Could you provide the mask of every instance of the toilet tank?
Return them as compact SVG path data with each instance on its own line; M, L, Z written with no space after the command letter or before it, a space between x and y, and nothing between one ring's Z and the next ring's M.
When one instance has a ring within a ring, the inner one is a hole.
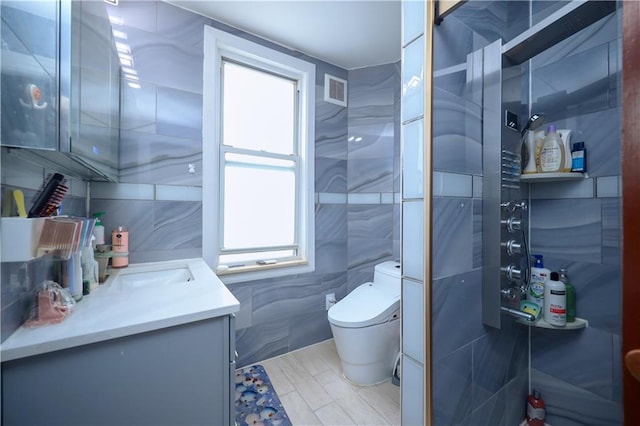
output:
M393 286L397 286L399 292L401 280L400 267L400 263L393 261L386 261L375 266L374 271L374 283L377 284Z

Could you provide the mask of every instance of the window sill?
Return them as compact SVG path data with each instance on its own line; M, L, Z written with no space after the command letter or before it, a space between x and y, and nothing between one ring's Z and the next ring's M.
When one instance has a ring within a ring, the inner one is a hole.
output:
M315 270L314 265L305 260L294 260L292 261L285 261L274 264L263 265L253 264L242 266L238 266L225 270L216 270L215 273L225 284L230 284L284 276L312 272Z

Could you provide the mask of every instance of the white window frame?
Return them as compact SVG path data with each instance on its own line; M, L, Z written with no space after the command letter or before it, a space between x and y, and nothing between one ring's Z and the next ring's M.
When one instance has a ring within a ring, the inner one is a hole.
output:
M315 269L314 151L315 133L315 65L211 27L205 25L203 81L203 181L202 185L203 223L202 247L204 260L220 277L225 283L241 282L311 272ZM221 72L223 57L238 62L293 78L299 81L299 94L298 141L299 169L297 185L297 222L296 231L298 246L298 259L270 265L249 265L227 269L218 263L222 238L222 215L221 186L223 179L220 142L221 136Z

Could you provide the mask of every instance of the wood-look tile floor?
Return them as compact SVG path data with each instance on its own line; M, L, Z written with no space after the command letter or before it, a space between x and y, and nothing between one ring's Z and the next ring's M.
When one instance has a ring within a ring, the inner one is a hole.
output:
M371 426L400 424L400 389L389 381L377 385L364 387L351 384L342 375L340 361L332 338L323 342L258 363L264 367L286 411L294 426L319 425L341 426L346 425L362 425Z

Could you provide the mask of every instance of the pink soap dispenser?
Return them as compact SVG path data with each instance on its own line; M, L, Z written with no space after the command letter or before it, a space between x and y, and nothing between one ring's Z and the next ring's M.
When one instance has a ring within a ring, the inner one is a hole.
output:
M129 253L128 249L129 245L129 233L120 225L116 230L112 231L112 268L120 268L127 267L129 263Z

